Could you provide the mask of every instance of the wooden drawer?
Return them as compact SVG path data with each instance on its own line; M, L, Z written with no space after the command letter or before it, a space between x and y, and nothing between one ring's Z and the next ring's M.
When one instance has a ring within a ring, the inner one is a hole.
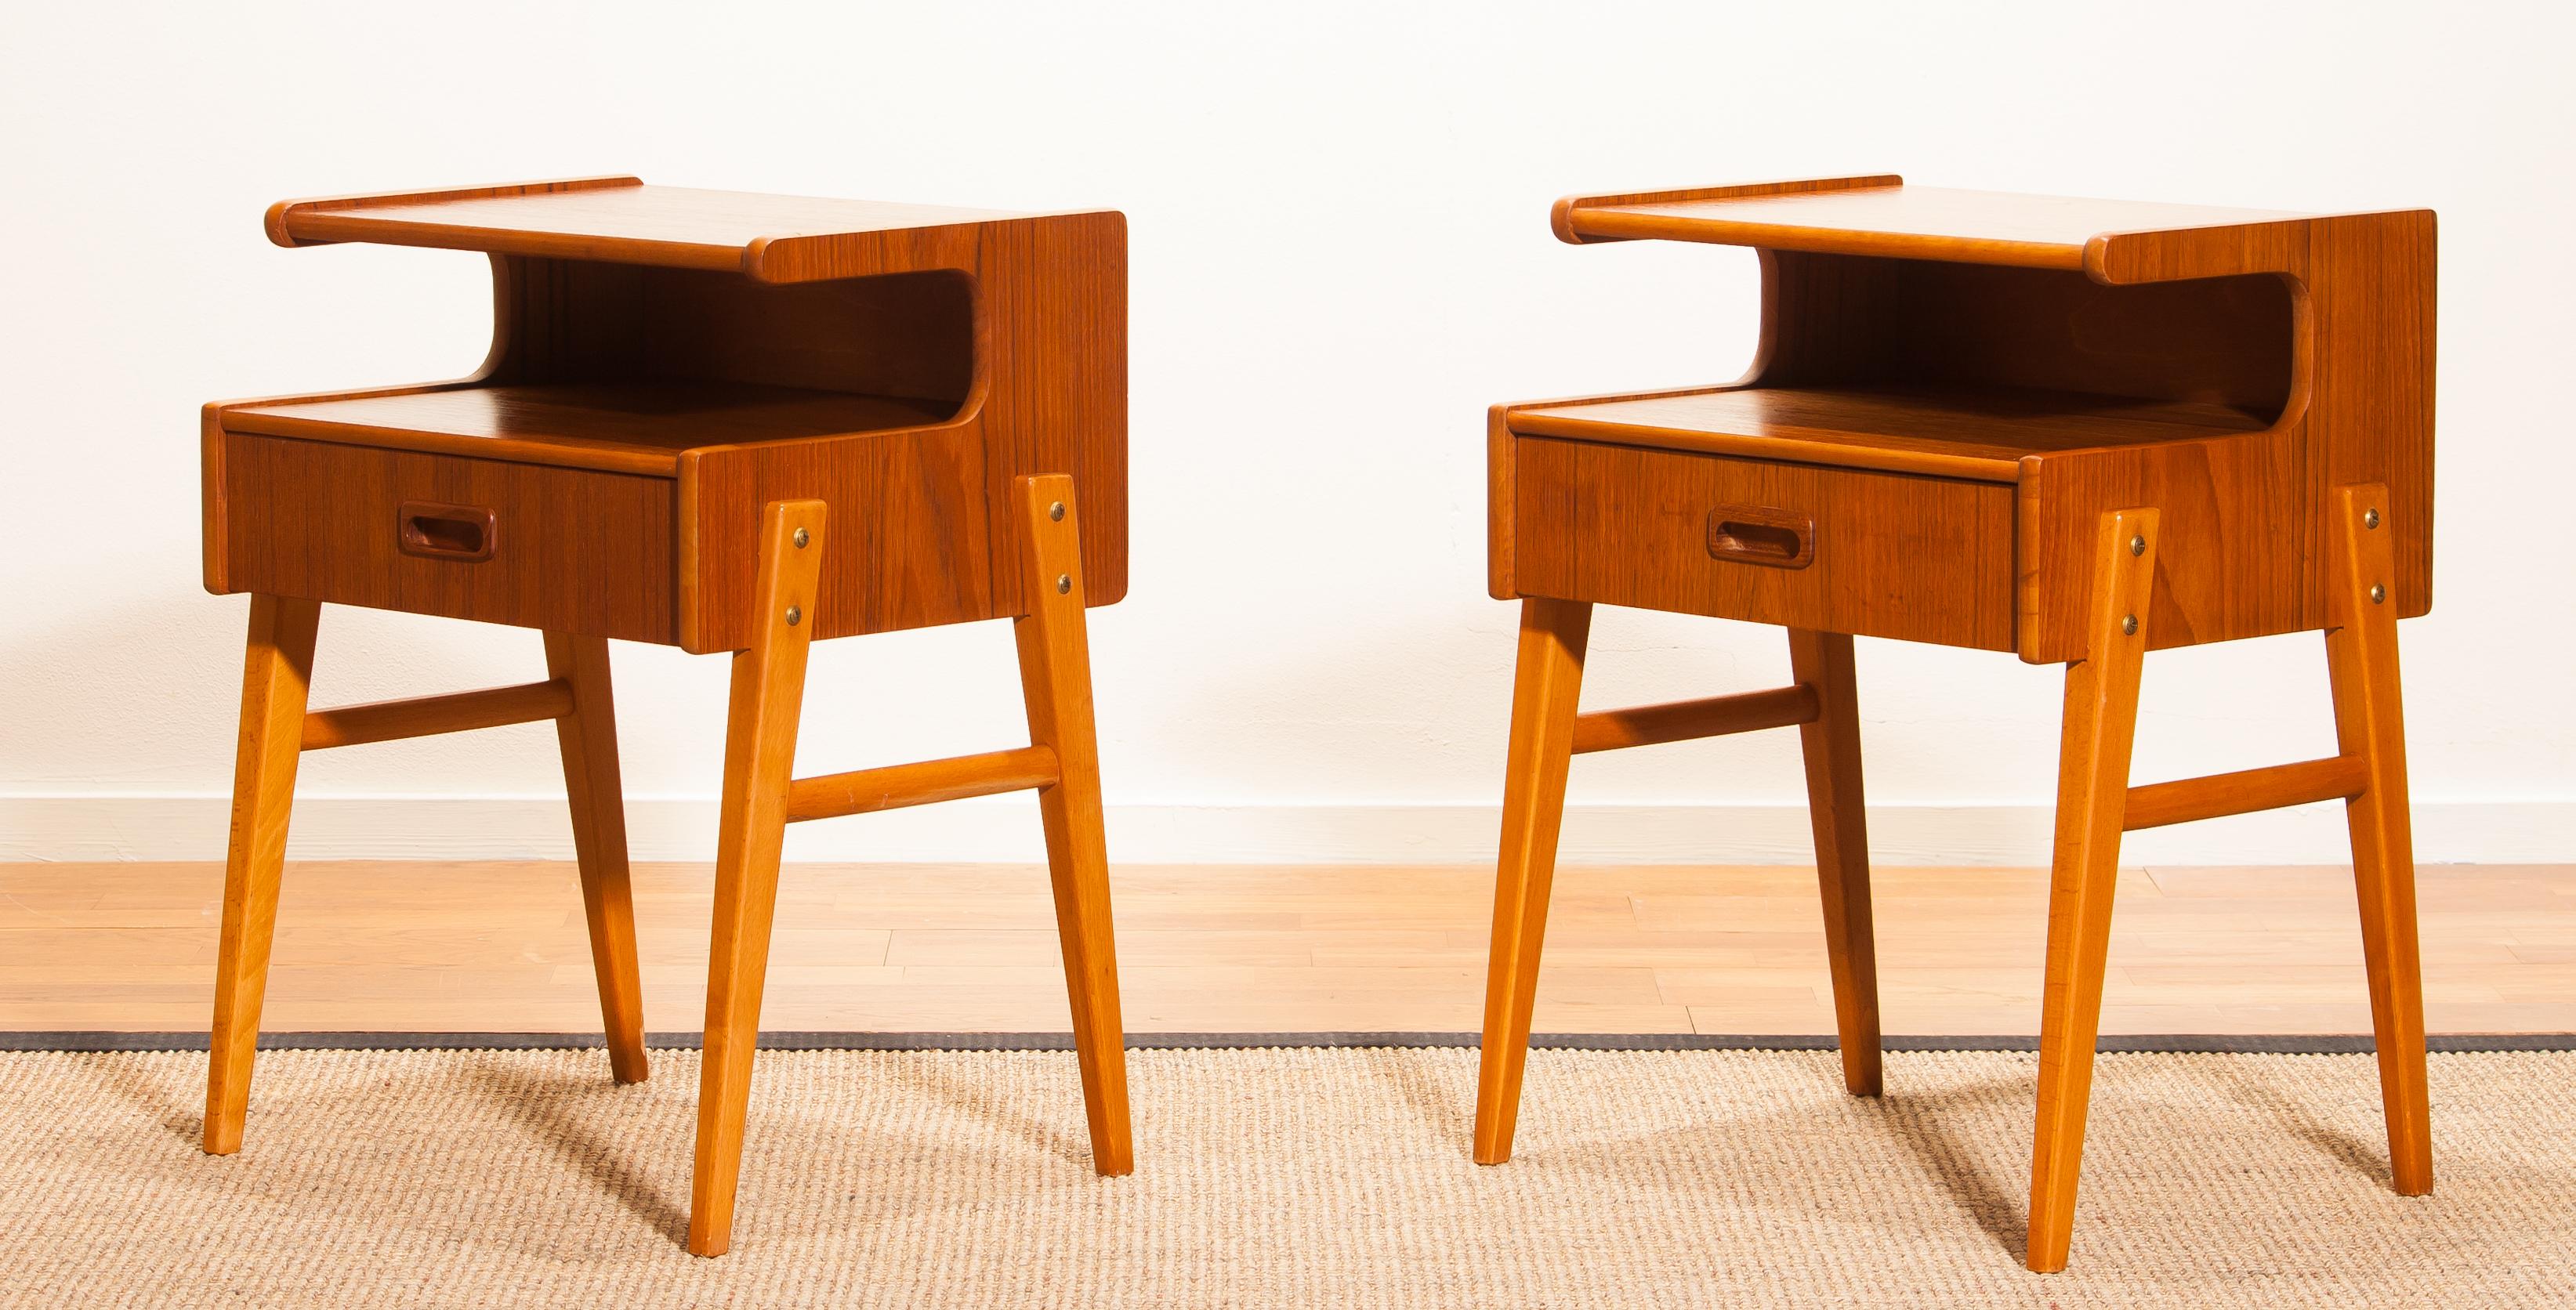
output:
M224 432L208 489L208 584L217 592L252 592L641 641L670 643L674 637L674 484L667 478Z
M2000 650L2013 649L2014 489L2011 485L1645 449L1584 441L1517 437L1513 565L1519 593L1665 610L1802 628Z

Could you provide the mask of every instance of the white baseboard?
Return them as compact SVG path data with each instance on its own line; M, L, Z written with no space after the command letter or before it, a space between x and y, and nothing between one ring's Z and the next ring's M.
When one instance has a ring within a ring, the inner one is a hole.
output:
M1499 815L1491 805L1114 805L1107 814L1112 858L1123 863L1414 864L1483 862L1494 858ZM324 796L298 799L289 852L298 859L564 859L572 853L560 797ZM0 860L193 860L222 858L229 807L225 797L205 795L0 795ZM1560 857L1568 863L1806 863L1813 857L1804 808L1780 805L1575 805L1568 810ZM786 857L809 861L1026 862L1043 858L1034 806L1024 798L1001 797L790 827ZM2048 859L2051 813L2044 805L1871 806L1869 820L1873 859L1887 865L2041 865ZM2123 862L2209 865L2336 864L2348 861L2342 814L2331 804L2130 834ZM2421 862L2536 863L2576 861L2576 801L2418 801L2413 812L2416 849ZM631 850L638 860L710 860L717 814L710 799L640 798L627 804Z

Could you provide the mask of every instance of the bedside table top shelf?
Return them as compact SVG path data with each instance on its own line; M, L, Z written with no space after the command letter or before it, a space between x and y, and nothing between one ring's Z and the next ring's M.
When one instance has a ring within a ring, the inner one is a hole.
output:
M1013 212L900 203L799 197L650 185L628 175L541 182L294 200L273 205L264 219L268 235L280 246L359 242L708 270L738 271L764 282L800 282L850 275L852 255L886 233L1044 217Z
M1635 239L1664 239L1833 254L1936 260L2085 272L2099 282L2121 284L2240 273L2294 271L2312 225L2370 220L2384 214L2320 215L2288 211L2050 196L1910 186L1892 174L1563 198L1554 209L1551 222L1560 239L1576 244Z

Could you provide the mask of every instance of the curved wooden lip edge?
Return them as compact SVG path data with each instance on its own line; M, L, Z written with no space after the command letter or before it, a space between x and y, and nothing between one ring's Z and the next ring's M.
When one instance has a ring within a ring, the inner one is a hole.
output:
M1623 235L1579 231L1574 222L1577 210L1610 206L1811 193L1830 191L1901 187L1904 180L1896 173L1825 178L1795 179L1659 191L1561 197L1552 208L1551 225L1559 239L1573 245L1632 239Z
M825 280L797 274L815 247L850 234L833 232L789 232L756 236L739 246L531 231L513 231L506 239L467 244L430 236L426 222L413 229L372 223L360 228L344 215L371 208L431 204L447 201L641 187L645 183L633 174L589 177L398 192L370 193L279 201L265 212L263 226L272 243L288 248L349 242L476 250L488 253L576 259L602 259L602 247L613 247L631 257L604 260L716 271L738 271L758 281L774 283ZM996 214L992 217L918 224L923 229L1107 214L1124 223L1124 212L1100 207ZM636 260L630 256L647 252L656 257Z
M1653 192L1563 197L1552 208L1551 225L1559 239L1575 245L1639 239L1670 239L1786 250L1915 258L2081 271L2099 284L2117 285L2229 275L2291 272L2277 261L2257 257L2259 234L2324 222L2402 214L2434 215L2429 209L2365 211L2101 232L2078 244L1803 228L1794 225L1733 221L1706 224L1715 232L1685 235L1674 227L1691 221L1584 212L1628 206L1903 187L1901 176L1887 174L1783 181ZM2138 266L2152 243L2180 238L2188 248L2169 262L2179 268L2150 271Z
M290 248L308 245L334 243L332 238L306 236L300 239L289 227L289 217L383 206L436 203L442 201L643 186L640 177L629 175L604 175L589 177L392 192L358 193L335 196L282 200L267 208L262 226L274 244Z

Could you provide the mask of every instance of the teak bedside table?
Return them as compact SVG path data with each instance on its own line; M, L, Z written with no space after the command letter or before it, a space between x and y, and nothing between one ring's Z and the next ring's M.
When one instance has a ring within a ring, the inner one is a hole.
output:
M1118 600L1126 589L1125 224L1117 212L1032 215L667 188L614 177L281 203L266 218L278 245L368 242L489 252L495 285L495 344L477 375L451 383L215 404L204 411L205 563L209 591L253 593L209 1078L204 1149L229 1154L241 1140L298 752L539 719L557 722L613 1071L620 1082L646 1075L606 639L734 653L689 1250L711 1256L728 1247L784 824L1019 789L1039 791L1094 1157L1100 1174L1127 1173L1131 1150L1083 607ZM999 617L1013 618L1032 743L978 755L808 779L790 776L810 641ZM318 611L325 601L541 629L550 677L521 686L308 713L306 701Z
M2424 1043L2394 621L2429 609L2435 224L2430 211L2327 216L1935 190L1880 176L1565 199L1553 214L1565 242L1662 239L1755 247L1763 274L1763 343L1747 377L1725 386L1497 407L1490 413L1490 592L1523 603L1475 1141L1480 1163L1509 1158L1570 755L1794 724L1802 733L1845 1079L1853 1094L1880 1090L1879 1037L1851 635L1999 650L2067 668L2027 1264L2044 1272L2065 1265L2095 1044L2118 847L2122 831L2337 798L2347 801L2394 1184L2409 1196L2431 1189ZM2329 758L2133 788L2127 780L2142 657L2147 650L2307 630L2324 631L2340 750ZM1788 629L1795 686L1678 704L1577 714L1591 607L1599 602L1769 623Z

